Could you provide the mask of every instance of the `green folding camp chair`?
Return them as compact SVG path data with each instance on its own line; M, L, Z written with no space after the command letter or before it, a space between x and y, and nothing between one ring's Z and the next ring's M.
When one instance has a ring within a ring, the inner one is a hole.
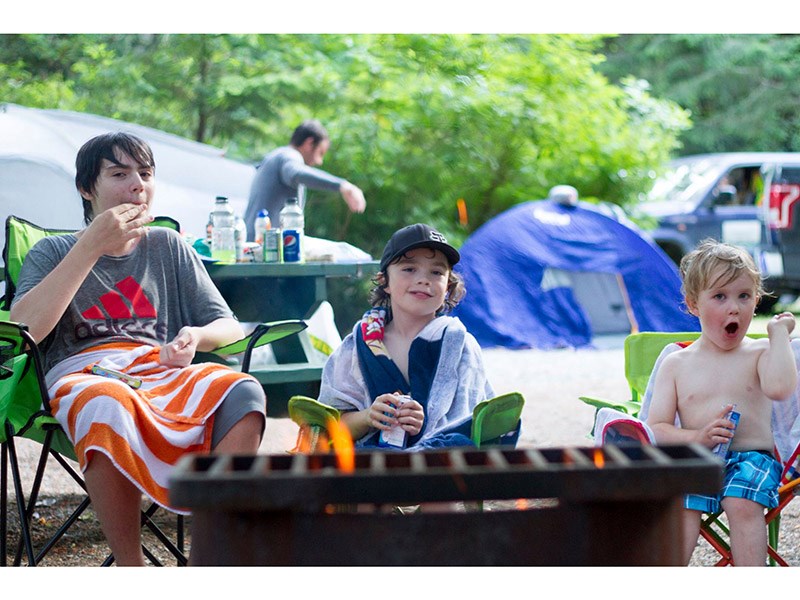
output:
M474 407L471 428L471 439L478 448L493 445L515 444L521 425L521 415L524 404L524 398L520 393L512 392L482 402ZM297 442L292 452L310 453L317 452L328 452L330 436L328 429L330 420L339 421L341 413L336 409L305 396L294 396L289 401L288 406L290 418L299 426Z
M471 430L471 438L477 447L482 447L496 445L503 445L513 437L514 445L521 425L521 417L524 404L524 397L519 392L512 392L486 400L474 406Z
M614 409L634 417L638 415L651 373L657 359L663 348L672 343L686 342L696 340L699 336L700 332L645 332L628 335L624 342L624 365L625 377L630 388L631 399L619 401L588 396L579 396L580 400L594 407L598 410L605 407ZM593 429L591 435L595 435Z
M23 324L8 321L8 312L23 260L32 245L46 236L68 232L45 229L10 215L6 221L6 245L4 249L6 293L0 306L0 439L2 450L0 469L0 565L7 565L7 478L10 465L16 500L20 532L14 560L15 565L21 564L23 551L30 566L38 564L74 523L91 503L87 495L68 518L38 551L34 551L31 533L31 520L49 456L53 457L85 491L84 480L69 462L76 460L74 448L59 424L51 414L39 349ZM249 337L215 350L221 356L242 355L242 372L248 371L251 353L254 349L305 329L307 324L299 319L259 324ZM43 444L39 461L30 491L26 501L14 440L15 436L31 439ZM178 516L178 539L174 544L151 519L158 507L154 504L142 514L142 522L177 560L179 564L186 564L183 546L183 518ZM178 229L177 221L168 217L156 217L155 224ZM144 546L145 556L154 564L161 564L157 557ZM114 556L110 556L104 564L111 564Z
M597 408L595 423L592 432L598 439L598 443L654 443L638 418L645 407L642 403L646 396L647 388L655 367L663 356L693 342L700 336L700 332L643 332L627 336L624 347L625 375L631 389L632 400L621 403L596 398L580 397L581 400ZM786 566L786 562L778 553L780 513L794 497L800 480L800 447L795 439L788 451L776 452L784 470L779 491L779 506L767 512L765 518L768 529L769 548L768 553L770 564ZM716 565L724 566L732 563L729 541L729 529L720 512L706 514L702 516L700 535L721 555ZM765 337L766 334L747 334L753 338ZM612 416L615 411L620 414L619 418ZM783 403L776 403L778 410Z

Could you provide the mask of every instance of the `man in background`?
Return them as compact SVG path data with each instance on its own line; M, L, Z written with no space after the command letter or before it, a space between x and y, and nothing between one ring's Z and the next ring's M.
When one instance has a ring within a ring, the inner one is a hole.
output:
M255 235L254 226L256 218L260 210L267 209L272 223L278 227L280 212L288 198L297 197L301 207L305 204L304 187L321 190L338 191L352 212L361 213L365 210L366 202L362 190L346 180L316 168L323 163L323 158L330 146L330 140L326 130L317 120L308 120L299 125L295 130L288 145L278 148L267 154L259 166L251 186L248 204L244 217L247 229L247 239L253 242Z

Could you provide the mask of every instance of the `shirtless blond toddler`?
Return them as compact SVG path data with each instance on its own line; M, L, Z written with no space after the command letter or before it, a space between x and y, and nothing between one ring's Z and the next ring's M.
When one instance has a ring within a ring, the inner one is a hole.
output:
M698 538L701 513L724 510L729 520L732 557L735 565L764 565L767 557L767 535L763 509L777 506L777 491L781 475L781 465L772 455L774 444L771 426L772 402L786 400L797 387L797 371L790 341L796 318L790 313L776 314L767 325L768 339L754 339L746 337L758 301L764 293L761 276L749 254L743 249L707 239L681 261L685 305L701 322L701 335L697 341L665 358L655 378L652 404L647 420L659 444L679 444L698 443L710 448L733 439L726 455L723 489L715 496L688 495L684 505L685 563L689 562ZM725 417L734 405L741 416L734 435L733 424Z

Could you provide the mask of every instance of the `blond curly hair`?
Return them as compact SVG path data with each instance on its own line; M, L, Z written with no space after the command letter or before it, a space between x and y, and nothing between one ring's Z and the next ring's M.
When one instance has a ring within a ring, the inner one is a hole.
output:
M757 299L770 294L763 288L763 277L750 254L742 248L710 239L704 239L694 250L683 257L680 264L680 272L682 280L682 291L688 304L696 302L701 292L717 285L725 285L734 280L743 273L752 279L755 286Z

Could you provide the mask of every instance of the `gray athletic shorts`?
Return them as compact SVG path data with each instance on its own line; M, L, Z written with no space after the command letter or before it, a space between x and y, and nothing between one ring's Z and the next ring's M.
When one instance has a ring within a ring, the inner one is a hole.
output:
M252 380L245 380L235 386L222 403L215 413L214 423L212 431L212 448L216 447L220 440L228 433L230 429L250 412L257 412L264 416L262 424L262 437L266 423L266 407L264 393L259 382Z

